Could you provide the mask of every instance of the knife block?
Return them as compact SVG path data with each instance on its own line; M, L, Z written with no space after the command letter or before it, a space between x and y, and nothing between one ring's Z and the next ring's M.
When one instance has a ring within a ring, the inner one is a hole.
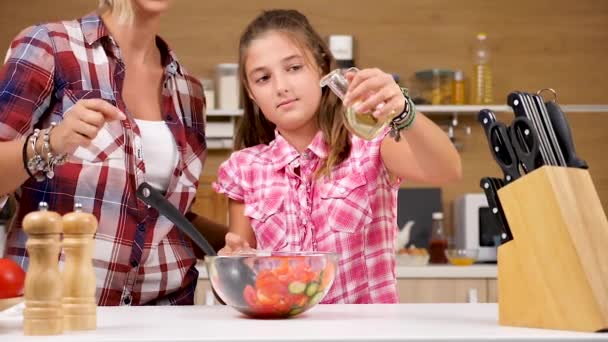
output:
M608 327L608 222L588 170L551 166L544 166L498 190L498 196L514 239L498 247L498 286L499 324L504 325L590 332L607 331Z

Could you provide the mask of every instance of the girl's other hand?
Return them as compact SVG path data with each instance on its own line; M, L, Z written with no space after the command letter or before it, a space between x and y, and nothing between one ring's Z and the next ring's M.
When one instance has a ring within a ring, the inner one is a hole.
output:
M247 252L256 251L250 247L249 243L242 238L237 234L230 232L226 234L225 239L226 243L224 247L218 251L218 255L233 255L238 254L243 252Z

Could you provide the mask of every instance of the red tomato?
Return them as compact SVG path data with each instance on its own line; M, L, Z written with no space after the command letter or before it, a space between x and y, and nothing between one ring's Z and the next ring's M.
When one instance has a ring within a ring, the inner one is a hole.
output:
M244 290L244 298L248 305L254 308L257 304L257 298L255 289L250 285L247 285Z
M0 258L0 298L8 298L17 297L23 295L24 286L25 278L26 273L23 270L18 264L13 261L9 259Z

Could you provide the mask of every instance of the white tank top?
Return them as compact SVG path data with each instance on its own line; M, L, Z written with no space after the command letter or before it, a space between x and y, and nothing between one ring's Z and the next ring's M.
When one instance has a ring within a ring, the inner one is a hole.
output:
M153 187L163 192L166 192L174 170L178 161L178 150L174 137L169 128L164 121L154 121L135 119L140 131L142 139L143 158L145 163L146 173L146 181Z

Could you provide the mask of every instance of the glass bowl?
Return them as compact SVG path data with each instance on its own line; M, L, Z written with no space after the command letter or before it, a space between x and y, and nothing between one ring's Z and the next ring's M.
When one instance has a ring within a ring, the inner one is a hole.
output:
M445 249L445 255L448 260L452 265L461 266L468 266L473 264L477 260L478 254L478 249Z
M403 248L399 250L396 256L396 261L397 265L402 266L426 266L429 262L430 256L427 250L422 248L409 247L411 248Z
M227 256L205 256L205 262L212 287L218 297L226 304L248 316L258 318L282 318L293 317L310 309L322 300L332 285L334 280L339 258L337 253L319 252L254 252L250 253Z

